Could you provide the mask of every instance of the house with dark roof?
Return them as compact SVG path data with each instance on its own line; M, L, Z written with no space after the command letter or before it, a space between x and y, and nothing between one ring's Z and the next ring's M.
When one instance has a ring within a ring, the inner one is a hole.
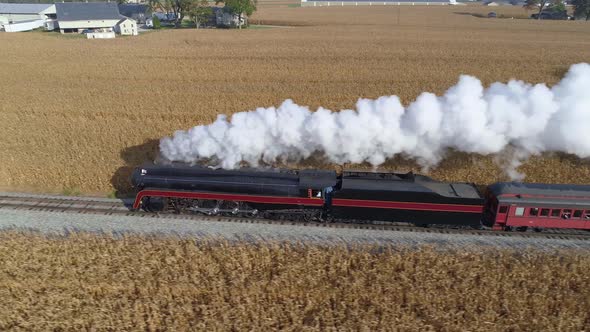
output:
M119 4L118 6L120 14L126 17L130 18L134 20L138 23L142 24L146 23L146 19L148 19L152 16L150 8L144 4L126 3L124 4Z
M114 28L123 17L121 16L116 2L66 2L62 3L55 3L60 33L79 33L85 30L114 31Z

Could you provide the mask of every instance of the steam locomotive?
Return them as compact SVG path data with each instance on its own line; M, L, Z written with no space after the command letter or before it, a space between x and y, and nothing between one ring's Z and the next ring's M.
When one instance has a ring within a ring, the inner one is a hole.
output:
M496 230L525 230L529 227L539 228L557 228L590 229L590 186L513 183L501 182L488 186L482 196L474 184L440 182L425 176L416 174L356 172L345 171L338 175L335 171L319 170L287 170L271 169L265 170L251 169L225 170L176 164L166 165L145 165L134 170L131 183L138 191L132 208L153 212L168 211L179 213L201 213L209 215L233 215L248 216L261 215L267 218L283 218L309 221L316 220L338 220L402 222L420 225L436 224L473 227L489 227Z

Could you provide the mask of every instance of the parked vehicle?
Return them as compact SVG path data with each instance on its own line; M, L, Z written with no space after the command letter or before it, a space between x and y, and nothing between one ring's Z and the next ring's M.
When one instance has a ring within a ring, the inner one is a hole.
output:
M573 18L564 11L545 11L540 13L540 18L542 20L572 20ZM531 15L531 19L539 19L539 14L537 13Z

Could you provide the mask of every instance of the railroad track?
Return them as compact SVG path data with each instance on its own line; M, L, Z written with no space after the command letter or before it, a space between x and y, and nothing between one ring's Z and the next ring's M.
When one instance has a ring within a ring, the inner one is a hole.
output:
M161 218L181 220L204 221L235 223L264 224L286 225L315 228L345 228L350 229L407 232L417 233L474 235L496 237L510 237L533 238L566 240L570 239L590 241L590 232L555 229L549 229L542 232L505 232L486 230L448 228L444 227L419 227L403 223L395 224L371 223L354 223L334 222L330 223L297 221L239 217L176 214L169 213L157 214L131 210L132 199L121 200L85 197L54 196L19 194L2 194L0 198L0 214L4 209L31 211L40 211L60 213L104 215L114 216L118 215L148 218Z

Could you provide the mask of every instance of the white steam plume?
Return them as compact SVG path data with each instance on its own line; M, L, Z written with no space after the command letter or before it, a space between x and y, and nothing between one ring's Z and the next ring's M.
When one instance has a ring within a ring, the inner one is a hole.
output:
M583 63L572 65L565 77L556 85L549 89L544 83L534 85L514 80L507 83L495 83L485 90L478 78L470 76L461 76L458 83L439 97L431 93L423 93L405 109L397 96L384 96L375 100L359 99L355 110L332 111L322 108L314 112L289 100L284 101L278 108L258 108L254 111L235 113L229 122L225 115L219 115L214 123L204 126L197 126L187 131L178 131L171 137L165 137L160 142L161 156L168 160L194 163L206 159L216 161L221 168L237 168L242 161L254 166L261 162L270 163L280 160L300 160L319 152L335 163L357 163L368 162L375 166L398 154L415 159L424 167L435 166L449 149L485 155L499 153L510 147L514 159L510 167L517 167L520 161L545 151L560 151L586 158L590 156L590 64ZM509 173L518 175L513 168Z

